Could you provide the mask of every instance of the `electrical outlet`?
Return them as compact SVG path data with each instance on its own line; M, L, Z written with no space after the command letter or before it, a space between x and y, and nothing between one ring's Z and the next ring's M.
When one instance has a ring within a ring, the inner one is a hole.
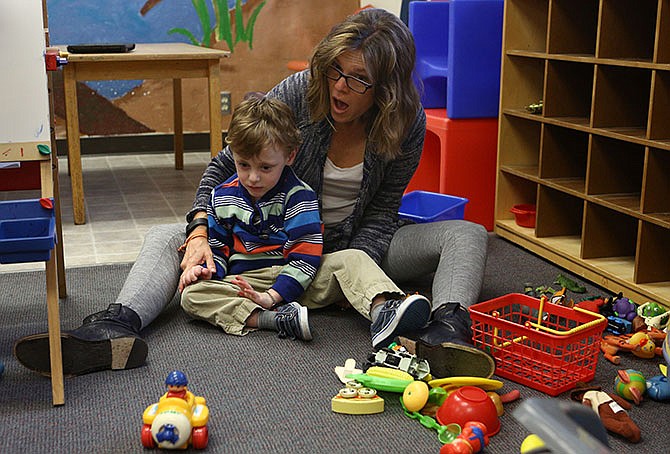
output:
M231 113L231 93L226 91L222 91L221 93L220 91L220 96L221 114L224 115L230 115Z

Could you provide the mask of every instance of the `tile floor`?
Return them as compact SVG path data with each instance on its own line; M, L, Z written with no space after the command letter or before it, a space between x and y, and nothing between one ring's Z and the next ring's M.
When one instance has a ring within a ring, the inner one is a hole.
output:
M67 158L59 158L59 171L64 252L66 268L134 261L139 250L145 233L153 225L161 223L185 222L184 215L190 209L199 180L210 158L209 151L185 152L183 170L174 170L174 153L153 153L84 156L82 162L87 222L83 225L74 225L73 220L70 181L67 171ZM16 264L0 264L0 273L22 270L35 270L44 269L44 262ZM39 192L35 191L0 192L0 200L8 200L39 197Z

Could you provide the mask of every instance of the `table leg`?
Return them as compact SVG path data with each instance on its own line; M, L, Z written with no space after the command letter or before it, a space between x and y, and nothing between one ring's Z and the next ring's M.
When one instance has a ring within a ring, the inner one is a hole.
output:
M73 207L74 219L74 224L85 224L86 216L84 202L83 183L81 161L78 109L75 68L73 64L65 65L63 72L66 125L66 129L68 148L68 167L70 171Z
M222 119L220 101L220 92L221 88L219 59L209 60L208 75L209 109L210 129L210 141L211 157L216 156L223 147L222 134Z
M173 104L174 126L174 139L175 161L175 169L182 170L183 166L184 141L183 137L182 92L182 79L173 79Z

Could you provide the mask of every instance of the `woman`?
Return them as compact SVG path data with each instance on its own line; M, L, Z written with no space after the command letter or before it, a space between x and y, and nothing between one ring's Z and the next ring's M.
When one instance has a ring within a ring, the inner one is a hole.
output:
M374 347L382 346L391 337L412 331L427 323L429 312L452 301L467 306L477 301L483 278L487 239L484 227L463 220L400 226L397 214L401 198L420 160L425 132L425 116L412 77L415 60L414 40L408 28L393 14L377 9L365 9L338 25L317 45L307 71L288 76L267 95L285 101L294 111L303 141L292 169L319 194L324 224L324 259L319 271L322 288L307 290L327 295L329 304L342 297L373 322L371 326ZM235 172L229 149L222 150L206 168L192 210L188 213L187 242L181 225L159 226L151 230L120 294L108 310L89 316L78 330L63 334L63 349L79 359L65 373L71 375L112 368L121 369L142 366L148 348L138 332L154 320L172 298L177 286L181 289L192 283L190 269L205 262L210 270L215 265L206 238L195 234L206 233L205 208L213 188ZM48 370L48 339L44 333L19 340L14 348L19 361L33 370ZM432 309L424 297L404 298L394 283L421 278L434 272ZM354 285L338 286L338 276L343 273L360 277ZM365 273L352 273L351 255L356 256L356 269L364 269ZM175 250L183 243L187 243L183 259ZM93 346L105 354L88 355ZM117 347L111 355L111 338ZM178 266L181 257L182 278Z

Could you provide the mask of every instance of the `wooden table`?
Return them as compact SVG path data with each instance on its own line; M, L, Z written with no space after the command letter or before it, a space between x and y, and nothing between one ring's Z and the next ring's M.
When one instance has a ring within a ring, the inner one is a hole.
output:
M183 131L181 78L208 78L210 134L210 145L212 157L222 149L222 142L220 100L220 59L229 56L229 51L206 48L183 43L155 43L153 44L137 44L135 50L127 53L101 54L67 54L68 63L63 70L67 141L68 145L68 165L70 171L75 224L84 224L86 220L81 162L80 138L76 81L109 80L160 79L173 79L174 129L175 168L183 169ZM67 52L65 44L58 46L63 55Z

